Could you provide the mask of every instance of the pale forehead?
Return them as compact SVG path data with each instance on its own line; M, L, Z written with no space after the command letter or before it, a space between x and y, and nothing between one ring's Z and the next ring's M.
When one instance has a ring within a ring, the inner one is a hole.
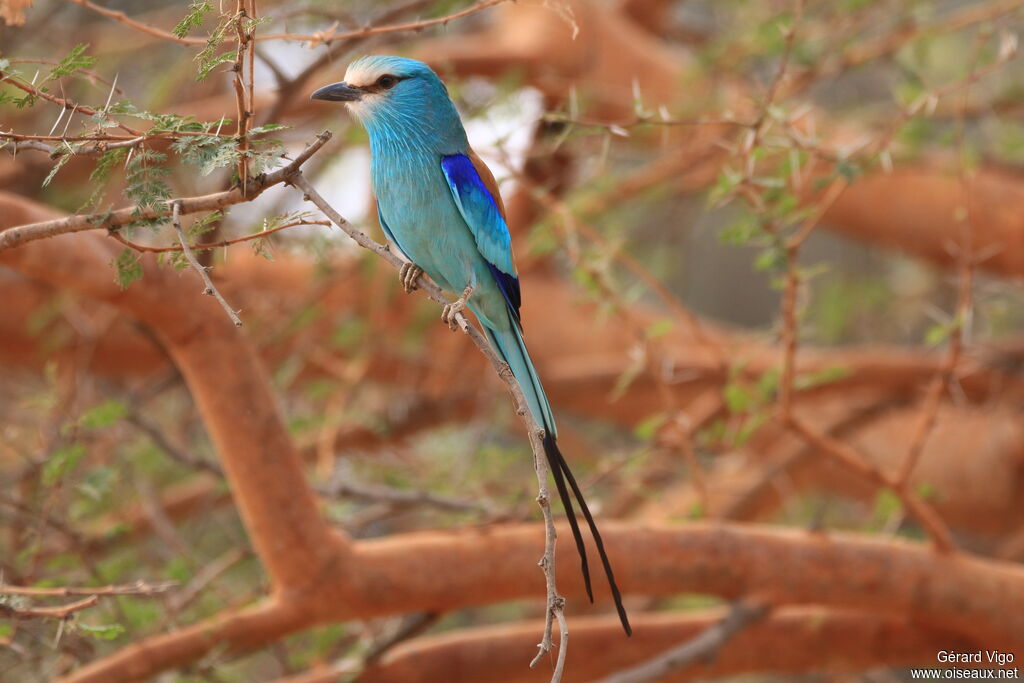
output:
M374 83L382 76L388 73L388 65L364 61L360 61L351 64L345 74L344 81L350 85L359 86L369 85Z

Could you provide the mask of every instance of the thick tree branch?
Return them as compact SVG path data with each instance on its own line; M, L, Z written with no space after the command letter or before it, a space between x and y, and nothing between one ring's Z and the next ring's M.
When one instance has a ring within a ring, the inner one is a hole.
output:
M855 672L870 668L934 663L937 650L954 649L966 651L980 647L974 641L902 618L879 617L858 612L807 607L780 610L740 632L712 660L698 661L668 681L706 680L746 674L775 674L783 677L826 670L832 672ZM464 629L423 637L400 645L359 679L365 683L476 683L483 679L500 680L504 683L540 683L544 676L521 667L521 657L532 649L537 622L522 622ZM698 636L721 622L722 610L699 613L635 614L631 619L635 629L634 637L624 643L619 623L613 616L574 618L573 647L566 666L576 680L594 680L615 670L638 664L678 643ZM307 683L326 683L334 678L311 676Z

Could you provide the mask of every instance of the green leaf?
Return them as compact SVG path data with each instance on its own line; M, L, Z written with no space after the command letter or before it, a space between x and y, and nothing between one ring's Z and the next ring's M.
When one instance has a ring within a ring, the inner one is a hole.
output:
M938 346L947 340L952 330L951 326L947 324L937 324L930 327L927 331L925 337L925 341L928 346Z
M292 129L292 126L271 123L249 129L249 135L254 136L269 132L288 129Z
M57 162L44 179L42 183L42 187L48 186L58 172L70 159L73 155L69 153L65 153L58 157Z
M852 374L852 370L848 367L834 365L822 369L812 373L802 374L797 376L794 381L795 388L800 389L806 389L820 386L834 382L844 378Z
M139 256L131 248L124 248L114 262L116 269L115 281L119 286L123 290L142 277L143 273L142 267L139 261Z
M86 452L84 446L76 443L56 450L52 453L43 468L42 479L44 485L51 486L61 479L64 475L72 469Z
M107 427L124 417L128 414L128 407L123 403L115 399L110 399L94 407L82 414L78 422L84 427L92 429L97 429Z
M206 14L212 9L212 5L205 0L201 2L195 1L189 5L188 12L176 26L172 29L172 33L179 38L184 38L191 30L200 26Z
M781 270L785 268L787 260L786 252L783 248L777 245L773 245L760 253L755 259L754 264L754 268L758 271Z
M654 339L668 334L673 328L673 320L666 318L661 318L648 326L646 330L646 335L648 339Z
M638 438L645 441L649 441L654 438L661 426L667 421L668 417L665 413L656 413L646 418L634 428L634 435Z
M756 217L751 214L746 213L719 232L719 241L723 244L738 246L747 244L762 233L761 226Z
M727 409L732 413L742 413L747 411L754 403L754 398L750 391L738 383L728 383L723 390L723 398L726 404Z
M71 50L71 52L58 63L43 82L67 75L71 75L75 73L80 69L92 67L97 60L93 57L87 56L83 54L88 45L84 44L79 44Z
M105 151L96 161L96 165L90 176L90 182L94 187L92 194L83 204L79 212L95 206L103 195L106 188L106 182L114 168L119 167L127 156L128 150L124 148L120 148Z
M123 148L108 150L102 154L96 162L96 166L90 175L90 181L94 183L102 182L106 180L113 169L121 164L127 155L127 149Z
M91 625L80 622L76 622L76 628L82 632L94 638L102 640L113 640L125 632L125 628L121 624Z
M183 138L173 143L172 149L181 155L185 162L199 166L201 175L208 175L217 168L234 166L241 157L236 140L230 137L208 136L202 135Z
M170 173L169 169L162 165L167 159L167 155L147 149L137 149L126 165L126 179L127 186L124 192L125 196L134 202L139 209L151 207L171 197L171 190L164 180Z
M222 64L234 62L238 53L235 50L227 51L215 56L212 55L200 61L200 68L196 80L201 81L205 80L216 67Z
M893 492L887 489L882 489L878 494L875 501L874 510L876 518L885 521L903 512L903 504L897 495Z

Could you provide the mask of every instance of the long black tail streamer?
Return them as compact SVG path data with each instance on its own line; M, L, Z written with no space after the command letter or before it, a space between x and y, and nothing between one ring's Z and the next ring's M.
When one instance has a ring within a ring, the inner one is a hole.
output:
M585 587L589 598L593 603L593 596L586 550L575 513L572 498L566 485L567 481L593 536L610 588L620 621L627 635L631 636L632 632L611 565L606 553L601 535L576 481L554 438L546 434L543 441L546 456L553 474L556 485L565 510L580 557Z

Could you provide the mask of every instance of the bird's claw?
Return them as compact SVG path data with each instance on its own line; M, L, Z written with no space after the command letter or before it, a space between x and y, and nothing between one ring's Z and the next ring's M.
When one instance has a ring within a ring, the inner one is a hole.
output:
M473 291L473 287L469 286L464 291L462 295L455 301L444 305L441 316L441 321L448 325L450 331L457 331L459 327L458 317L461 312L466 308L468 300Z
M410 262L404 262L400 269L400 281L405 292L410 293L418 288L417 280L423 274L423 270L415 264Z

